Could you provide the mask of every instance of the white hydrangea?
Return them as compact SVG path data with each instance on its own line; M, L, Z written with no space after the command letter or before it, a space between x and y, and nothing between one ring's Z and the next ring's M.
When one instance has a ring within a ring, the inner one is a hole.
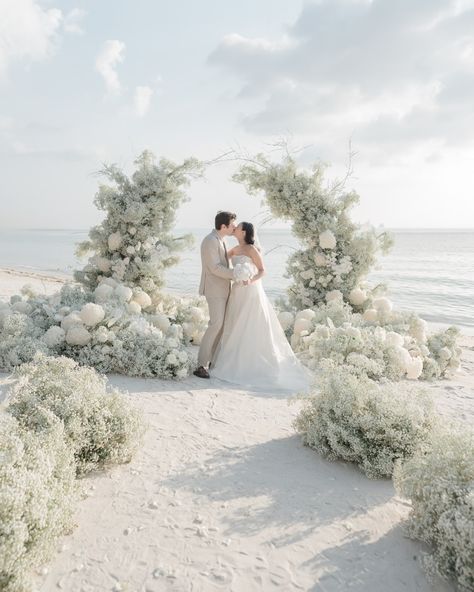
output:
M149 295L145 292L141 290L134 292L133 299L133 301L140 305L141 309L145 309L151 306L152 301Z
M423 360L420 356L415 358L412 358L410 362L408 362L406 370L406 374L408 379L413 380L417 380L421 376L423 369Z
M343 297L343 293L339 290L331 290L333 291L328 291L326 294L326 300L328 303L332 301L341 301L342 303Z
M70 345L83 346L88 344L91 339L91 335L87 329L82 326L73 326L67 330L66 337L66 342Z
M58 326L52 326L45 333L43 338L48 347L54 348L64 342L66 333L64 329Z
M117 285L115 288L114 292L118 299L123 302L128 302L132 299L133 293L132 289L130 287L123 285Z
M335 235L332 231L328 229L323 232L319 236L319 246L324 249L334 249L337 243Z
M30 303L25 301L18 301L14 303L13 304L11 308L15 311L24 314L28 315L32 311L32 307Z
M102 306L98 304L90 303L86 303L82 308L79 314L80 317L86 326L92 327L98 324L103 320L105 316L105 312Z
M374 299L372 304L375 309L380 312L384 314L388 314L392 311L393 305L391 301L387 298L383 297L379 297L381 298Z
M103 282L95 288L94 293L94 298L97 303L102 303L106 302L110 300L114 293L114 288Z
M141 306L136 301L132 300L127 305L127 309L130 314L140 314L141 312Z
M116 251L120 248L122 244L122 239L123 241L121 234L117 231L109 235L108 240L108 247L111 252Z
M61 324L62 329L67 332L71 328L75 326L83 326L83 320L79 315L78 311L73 311L62 319Z
M354 305L357 306L361 306L367 299L367 295L366 291L361 289L362 288L357 287L352 290L349 294L349 302Z
M314 261L316 266L319 267L326 267L328 263L328 262L325 255L319 252L314 255Z
M378 314L377 310L373 308L368 308L370 309L365 310L362 316L365 321L370 322L376 322L378 318Z

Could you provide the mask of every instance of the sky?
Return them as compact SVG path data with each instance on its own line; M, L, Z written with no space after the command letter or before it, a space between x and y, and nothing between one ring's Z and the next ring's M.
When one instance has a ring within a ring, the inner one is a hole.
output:
M346 186L361 195L352 218L391 228L474 228L474 0L198 0L135 0L0 0L0 228L86 228L99 222L103 214L92 205L102 163L117 163L131 174L134 160L145 148L178 162L191 155L209 161L233 149L260 153L284 138L294 150L300 166L310 168L315 161L329 163L328 180L344 176L351 152L353 172ZM243 187L231 181L237 161L211 165L204 180L193 183L188 192L190 199L177 213L177 227L208 227L218 209L235 211L239 218L261 223L264 217L260 198L246 195Z

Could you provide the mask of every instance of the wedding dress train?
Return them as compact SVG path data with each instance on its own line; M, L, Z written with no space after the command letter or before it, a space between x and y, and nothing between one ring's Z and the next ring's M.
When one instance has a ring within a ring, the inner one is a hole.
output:
M261 279L247 286L239 283L234 283L228 300L222 336L216 350L210 370L211 376L232 383L252 388L275 389L294 392L305 391L309 388L311 380L309 370L299 362L290 346L274 310L263 288ZM254 267L255 275L257 271L250 258L244 255L239 255L232 258L232 264L248 262Z

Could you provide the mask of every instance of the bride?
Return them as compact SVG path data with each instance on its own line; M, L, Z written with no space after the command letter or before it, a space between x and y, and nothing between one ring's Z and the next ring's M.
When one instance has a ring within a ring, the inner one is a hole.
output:
M244 264L252 270L252 277L245 281L234 281L227 305L222 335L211 363L211 375L222 380L248 387L297 391L306 390L310 382L310 372L300 364L289 344L274 310L263 288L261 280L265 273L262 254L255 244L254 225L248 222L242 222L234 229L234 235L239 244L228 252L228 256L234 268L240 264Z

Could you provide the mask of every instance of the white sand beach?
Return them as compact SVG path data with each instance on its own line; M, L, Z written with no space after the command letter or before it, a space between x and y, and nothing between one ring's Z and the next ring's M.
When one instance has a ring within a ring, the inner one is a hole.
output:
M440 591L455 590L450 584L439 581L430 584L418 562L423 546L404 537L401 523L409 511L408 503L396 496L391 480L370 481L362 472L347 463L326 461L303 445L291 426L301 403L288 404L287 396L233 389L214 379L206 380L191 377L179 382L111 376L110 383L127 392L131 402L142 410L149 425L143 445L131 463L86 478L81 482L87 495L77 506L76 529L60 541L57 555L37 577L37 589L46 592L57 590L89 592L102 590L203 592L223 590L249 592L254 590L313 591ZM474 422L474 336L462 336L462 367L453 379L421 384L433 394L440 414L470 423ZM2 270L0 274L0 298L6 299L28 282L47 293L57 291L59 279ZM8 374L0 375L3 388L9 381Z

